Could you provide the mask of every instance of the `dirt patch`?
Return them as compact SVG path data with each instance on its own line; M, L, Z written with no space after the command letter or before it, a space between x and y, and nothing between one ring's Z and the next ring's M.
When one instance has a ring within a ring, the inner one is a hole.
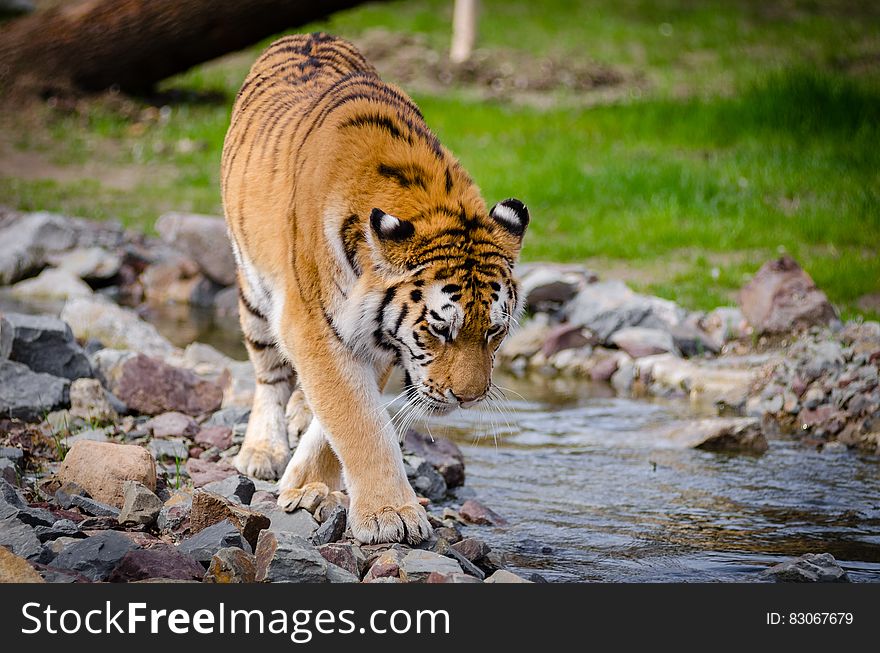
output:
M91 161L78 165L61 165L53 163L46 154L36 151L22 151L0 145L0 177L12 177L25 180L49 179L62 183L70 183L88 180L96 180L102 185L111 189L127 191L132 190L147 177L147 170L137 166L112 166ZM152 167L149 174L154 175Z
M554 103L554 94L564 93L584 103L593 104L620 98L634 87L646 86L644 76L581 58L556 56L537 56L521 50L507 49L476 49L468 62L453 65L446 53L433 49L422 35L392 32L381 29L367 30L354 41L366 58L376 66L382 76L413 91L437 94L453 89L484 99L506 100L516 103L545 105Z

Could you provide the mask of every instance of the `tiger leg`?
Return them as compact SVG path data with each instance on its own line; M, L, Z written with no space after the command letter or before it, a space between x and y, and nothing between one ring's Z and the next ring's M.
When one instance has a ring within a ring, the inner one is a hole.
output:
M429 538L431 530L425 510L419 503L406 477L398 437L383 407L377 381L377 373L373 366L358 359L328 331L322 322L302 320L293 328L284 327L279 331L285 339L284 347L294 353L303 390L327 440L341 462L346 487L350 497L349 526L355 538L366 543L406 541L415 544ZM288 321L292 324L298 316L288 313ZM288 501L288 494L282 493L283 500Z
M300 436L298 444L284 474L279 482L279 493L278 506L290 513L300 507L313 512L330 491L343 489L340 461L332 449L319 420L313 416L307 405L300 389L292 394L288 407L289 425L302 423L303 413L307 411L310 421L304 433ZM383 388L393 368L389 365L377 370L379 387Z
M239 304L240 320L246 347L255 372L256 384L251 413L242 447L233 463L240 473L261 479L272 480L282 475L289 456L287 421L284 411L297 376L296 372L278 349L265 316L247 297L249 292L242 282Z

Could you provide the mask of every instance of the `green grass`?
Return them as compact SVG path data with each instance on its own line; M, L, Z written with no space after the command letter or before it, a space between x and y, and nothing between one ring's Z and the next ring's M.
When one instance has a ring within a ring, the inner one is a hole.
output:
M766 260L784 250L797 258L848 317L860 296L880 292L880 71L876 61L880 46L880 5L864 2L566 2L486 2L481 18L481 47L526 49L538 55L582 57L627 70L641 81L625 101L583 109L567 104L542 110L510 104L477 102L454 90L444 95L416 95L428 122L468 168L490 202L513 195L528 202L533 218L523 256L529 260L550 259L633 269L633 285L700 309L731 302L732 293ZM227 102L172 104L164 116L144 104L122 112L112 103L97 102L72 115L44 108L43 132L18 134L13 140L18 149L46 152L54 164L73 168L94 161L139 172L139 183L121 190L97 179L52 181L0 176L0 202L28 209L50 209L99 218L113 218L148 230L161 212L172 209L219 213L218 166L232 96L259 48L203 66L164 83L164 90L219 91ZM438 50L447 47L451 4L446 0L375 4L338 15L320 28L353 37L372 27L421 32Z

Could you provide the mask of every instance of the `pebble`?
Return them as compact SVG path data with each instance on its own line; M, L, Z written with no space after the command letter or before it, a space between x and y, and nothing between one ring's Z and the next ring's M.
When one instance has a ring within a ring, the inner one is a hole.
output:
M831 554L827 553L816 554L808 553L792 560L778 564L762 572L762 576L770 578L777 582L851 582L848 575Z
M124 501L122 509L117 518L120 524L131 523L135 524L152 525L156 520L164 504L155 493L142 484L136 481L125 481L123 485Z
M363 574L366 567L366 558L362 550L357 546L351 543L347 543L337 542L318 546L319 553L333 566L337 566L360 578Z
M255 583L256 569L256 560L253 555L237 547L226 547L217 551L212 557L207 571L204 576L204 582L209 583L229 584L234 583Z
M503 526L508 523L505 519L478 501L471 499L464 502L459 511L460 514L464 521L473 524Z
M13 583L44 583L45 581L36 570L32 567L28 561L3 547L0 545L0 583L4 584Z
M399 564L400 579L406 582L424 582L430 573L434 572L441 573L463 573L461 566L455 559L429 551L414 549L404 555Z
M253 496L255 492L255 485L253 481L245 476L239 474L237 475L231 475L221 480L211 482L202 486L204 490L214 493L236 502L246 505L251 504Z
M258 536L261 530L270 528L270 519L265 515L232 502L224 497L199 489L193 495L192 509L190 517L192 532L196 533L220 521L229 520L233 523L252 547L256 546Z
M147 450L140 446L84 441L80 441L73 445L67 454L57 474L59 480L63 483L72 481L84 488L93 499L121 509L124 502L123 482L134 479L153 491L156 486L156 469L154 459Z
M507 570L499 569L484 580L485 583L530 583L531 581L523 578Z
M199 430L199 426L193 418L183 413L176 411L170 411L156 416L147 421L143 426L146 429L151 432L154 437L158 438L177 437L193 437Z
M224 520L201 530L189 538L178 543L177 547L180 552L187 554L207 566L215 553L224 548L231 547L239 548L249 553L252 551L252 547L242 536L235 524L229 520Z
M180 581L201 581L204 575L204 567L193 557L180 552L168 545L162 545L147 549L136 549L125 554L117 564L108 577L108 582L134 582L147 579L168 579Z
M297 583L326 582L328 578L328 563L315 547L302 537L286 533L278 533L265 529L260 535L255 552L256 562L256 582L293 582Z
M311 539L312 543L318 546L335 542L341 539L345 531L347 520L347 512L345 508L341 506L337 506L315 532Z
M55 557L50 566L56 569L75 572L83 575L94 581L103 581L107 579L121 559L129 552L138 548L131 540L121 534L114 531L104 531L66 547Z

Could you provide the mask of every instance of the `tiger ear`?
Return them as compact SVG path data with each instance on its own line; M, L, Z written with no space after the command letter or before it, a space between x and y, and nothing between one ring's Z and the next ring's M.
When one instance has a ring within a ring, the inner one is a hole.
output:
M373 208L370 217L370 223L373 230L380 241L392 241L399 242L410 238L415 232L413 224L410 222L391 215L377 208Z
M513 198L509 198L494 205L489 212L490 216L500 225L517 238L522 239L530 218L527 207L519 200Z

